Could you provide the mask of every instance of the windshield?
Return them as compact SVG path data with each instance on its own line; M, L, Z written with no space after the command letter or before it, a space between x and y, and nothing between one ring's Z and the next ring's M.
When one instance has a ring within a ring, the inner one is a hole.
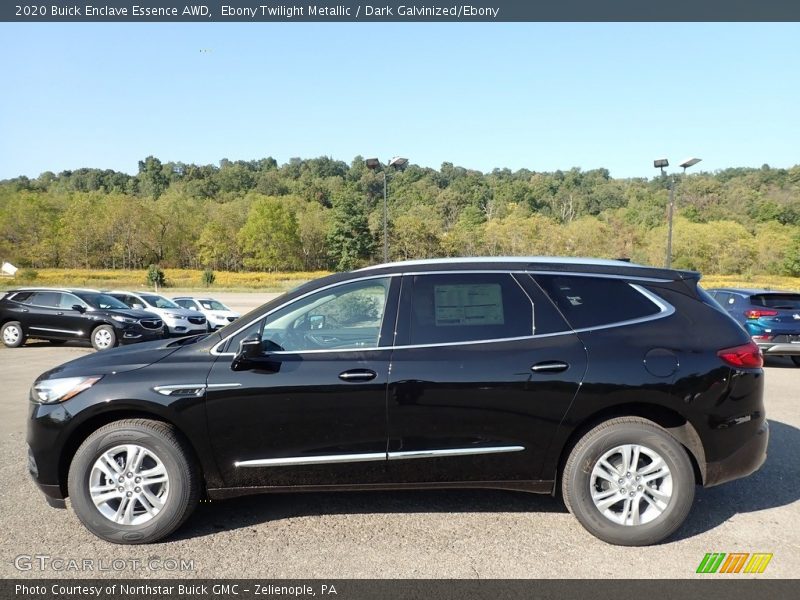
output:
M168 299L162 296L154 295L141 295L141 298L148 304L154 307L162 309L177 309L181 308L180 306Z
M107 294L95 293L81 293L76 295L89 305L95 308L100 309L128 310L129 307L117 299Z
M205 309L210 310L227 311L231 310L219 301L209 299L207 300L198 300L199 304Z
M800 310L800 294L765 294L755 295L751 297L751 301L755 305L778 309Z

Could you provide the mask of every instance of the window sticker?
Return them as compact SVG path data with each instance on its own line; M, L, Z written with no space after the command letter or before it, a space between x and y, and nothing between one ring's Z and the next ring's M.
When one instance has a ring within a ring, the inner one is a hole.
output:
M504 319L501 286L497 284L464 284L460 285L434 285L435 319L436 326L490 325L504 325Z

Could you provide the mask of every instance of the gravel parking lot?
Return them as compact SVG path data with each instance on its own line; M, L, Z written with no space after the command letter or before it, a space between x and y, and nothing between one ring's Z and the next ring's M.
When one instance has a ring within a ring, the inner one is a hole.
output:
M0 401L0 520L0 577L90 577L93 572L40 570L35 559L30 570L19 571L15 558L24 555L94 561L95 571L117 559L125 561L124 569L103 571L102 576L139 577L187 577L187 573L141 568L152 559L193 561L191 577L244 577L341 578L361 577L498 578L556 577L644 578L691 577L706 552L771 552L775 555L762 577L796 577L800 548L800 370L787 361L770 360L766 369L767 412L771 427L769 456L764 468L749 478L707 490L698 489L694 509L684 527L669 542L651 548L625 548L609 546L587 534L555 498L500 491L451 491L297 494L251 497L200 505L188 523L166 543L126 548L104 542L87 533L72 512L49 508L27 475L24 439L28 387L40 372L93 350L72 344L56 348L36 341L14 351L0 347L4 386ZM266 300L267 294L214 294L242 313Z

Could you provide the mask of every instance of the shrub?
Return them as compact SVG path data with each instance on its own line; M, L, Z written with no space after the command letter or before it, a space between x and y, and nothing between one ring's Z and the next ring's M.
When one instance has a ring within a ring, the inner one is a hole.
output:
M202 282L205 287L209 287L215 283L216 277L212 269L205 269L202 273Z
M22 269L16 274L16 278L27 281L31 281L37 279L39 275L38 271L33 269L25 268L27 269Z
M146 276L147 283L155 287L156 291L158 291L160 287L166 286L166 282L164 273L158 265L152 264L148 268Z

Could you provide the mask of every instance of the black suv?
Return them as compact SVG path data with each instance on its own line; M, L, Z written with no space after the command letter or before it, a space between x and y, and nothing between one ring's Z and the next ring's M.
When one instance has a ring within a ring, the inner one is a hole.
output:
M30 472L53 506L63 506L67 494L80 520L96 535L117 543L146 543L165 537L186 519L202 495L216 500L260 492L456 487L494 488L551 494L561 491L568 508L585 528L605 542L640 546L664 540L686 520L697 485L712 486L753 473L765 460L769 428L764 413L762 355L750 338L698 285L698 273L649 268L616 261L533 258L473 258L395 263L331 276L300 286L212 334L144 344L80 358L41 375L32 386L28 435Z
M159 339L164 337L163 321L156 315L142 310L131 310L117 299L94 290L70 289L33 289L29 288L10 291L0 299L0 337L6 347L19 347L29 338L45 339L56 345L71 340L89 340L96 350L106 350L117 345Z

